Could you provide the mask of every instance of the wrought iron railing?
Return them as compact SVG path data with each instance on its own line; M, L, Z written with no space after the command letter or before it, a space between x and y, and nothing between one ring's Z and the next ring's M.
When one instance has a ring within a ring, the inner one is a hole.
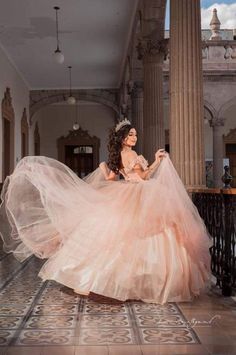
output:
M211 248L211 267L212 273L216 278L217 284L222 290L222 294L225 296L231 296L232 292L236 290L236 209L236 189L204 189L202 190L192 191L192 199L205 223L208 230L213 239L213 244Z

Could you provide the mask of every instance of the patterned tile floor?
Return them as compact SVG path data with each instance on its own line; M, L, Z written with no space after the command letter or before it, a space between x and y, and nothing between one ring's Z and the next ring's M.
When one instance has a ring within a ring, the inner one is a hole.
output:
M12 256L0 252L0 355L21 354L41 355L48 354L52 355L111 354L129 355L138 354L148 355L153 354L236 354L236 304L231 298L227 299L222 297L216 291L203 296L191 303L169 303L165 305L146 304L141 302L130 301L123 303L94 295L90 297L79 296L69 289L53 281L43 282L36 276L43 262L33 257L22 264L16 261Z

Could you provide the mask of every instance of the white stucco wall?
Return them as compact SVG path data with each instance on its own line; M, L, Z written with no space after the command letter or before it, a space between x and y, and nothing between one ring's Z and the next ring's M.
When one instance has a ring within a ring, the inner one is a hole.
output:
M15 166L17 161L21 158L21 120L24 107L27 111L27 118L29 117L28 113L29 103L29 87L20 74L16 69L13 64L8 58L4 51L0 46L0 98L2 103L3 97L7 87L9 87L12 99L12 104L14 109L15 115L15 151L14 158ZM0 182L2 182L2 162L3 148L2 141L3 143L2 130L2 117L0 120L0 158Z
M70 106L66 104L59 104L55 105L50 105L37 112L33 117L33 121L32 132L34 129L36 121L38 122L40 137L40 142L41 150L39 154L58 159L57 143L57 139L62 136L67 136L73 125L76 115L75 106ZM87 131L92 136L97 136L100 140L100 148L99 157L100 161L107 160L107 141L109 128L113 126L115 122L115 115L113 110L105 105L87 102L83 102L79 104L78 117L78 121L82 129Z

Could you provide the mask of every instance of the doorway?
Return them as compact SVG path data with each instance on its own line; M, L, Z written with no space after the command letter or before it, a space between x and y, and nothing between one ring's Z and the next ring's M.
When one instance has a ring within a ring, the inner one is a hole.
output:
M78 145L66 145L65 148L65 161L66 165L70 167L80 178L82 178L88 174L93 171L93 147L88 145L84 146Z
M65 164L72 170L81 178L82 178L97 168L99 161L99 155L100 139L94 136L90 136L87 131L83 130L80 128L77 130L70 130L68 135L65 137L61 137L57 140L58 148L58 160Z

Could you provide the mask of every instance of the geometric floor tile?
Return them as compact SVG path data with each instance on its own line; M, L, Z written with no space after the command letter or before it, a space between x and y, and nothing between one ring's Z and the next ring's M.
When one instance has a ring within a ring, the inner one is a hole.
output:
M66 288L60 285L59 289L59 287L58 286L54 288L50 287L51 288L46 288L38 301L41 304L47 304L58 305L67 303L71 303L76 304L80 298L79 295L78 295L73 292L68 293L69 288L66 290ZM60 287L65 289L66 293L60 289Z
M204 331L199 324L191 325L191 319L209 319L222 309L222 315L228 311L231 324L235 324L236 308L230 314L229 307L222 305L215 305L209 296L189 304L168 303L164 305L153 304L136 301L119 302L96 295L92 295L88 297L78 295L72 290L53 281L43 282L37 275L43 262L33 257L25 263L21 264L10 258L1 255L0 262L0 272L2 276L0 292L0 354L6 347L18 351L33 348L38 349L42 346L42 354L51 354L47 348L54 347L68 348L69 353L72 346L84 348L90 348L93 355L93 346L100 347L102 353L104 349L115 349L121 346L131 349L137 347L144 349L143 353L148 353L150 347L177 346L176 351L182 347L191 347L190 353L198 349L193 347L201 347L200 355L213 344L207 344L204 349L201 343L211 341L211 335L221 331L220 322L227 325L227 317L219 318ZM224 340L227 346L227 341L233 341L235 333L228 325ZM10 273L5 270L9 266ZM124 353L129 354L128 349ZM13 264L11 268L11 259Z
M172 303L163 306L159 305L128 301L123 303L105 301L95 294L94 298L81 296L75 293L70 289L53 281L42 282L37 275L42 263L35 258L31 258L27 265L17 265L18 272L5 283L5 287L0 291L0 328L2 332L1 345L21 346L74 345L110 345L169 344L188 344L199 343L198 339L193 330L186 327L186 321L176 304Z
M0 329L17 329L22 321L22 317L10 316L0 316Z
M79 340L78 345L118 345L123 344L121 345L135 344L135 339L132 328L106 327L103 328L81 328L80 331Z
M14 330L4 330L0 329L0 347L3 346L4 346L8 345L13 336L15 332Z
M141 328L139 329L141 337L142 337L142 344L194 344L199 343L199 341L194 332L189 329L183 327L177 328L153 328L149 327L151 328Z
M40 346L45 345L49 346L58 345L73 345L74 341L74 331L67 329L54 329L43 330L39 329L37 330L23 330L20 335L15 344L17 346L21 345L24 346Z
M78 311L78 306L75 304L71 304L53 305L41 304L36 306L35 306L32 314L35 315L41 316L53 315L59 315L57 316L66 315L76 315Z
M194 344L198 344L199 340L194 331L188 327L186 320L178 308L176 304L172 303L163 306L155 304L146 304L142 302L126 302L121 305L111 305L101 304L85 299L79 321L79 345L91 345L95 344L99 345L138 344Z
M0 304L0 316L24 316L27 312L29 308L29 305L23 304Z
M110 314L112 315L106 314L93 314L91 315L82 315L80 318L80 327L83 328L94 328L121 327L131 327L132 325L128 316L129 315L116 315Z
M56 329L64 328L68 329L73 328L75 328L76 324L76 316L70 316L72 315L67 316L63 316L57 315L59 316L31 316L28 320L24 326L24 328L35 329L43 329L58 328Z

